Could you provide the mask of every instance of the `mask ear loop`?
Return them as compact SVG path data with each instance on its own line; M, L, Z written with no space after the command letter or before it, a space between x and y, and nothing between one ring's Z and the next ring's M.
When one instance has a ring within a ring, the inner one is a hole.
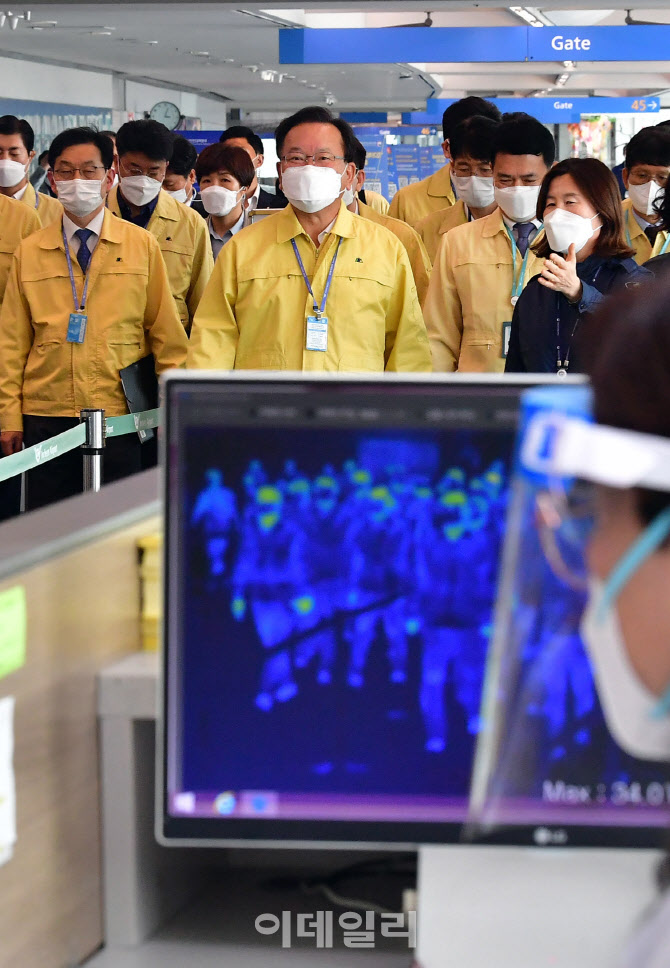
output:
M656 517L643 533L633 544L623 556L607 579L603 595L598 612L598 618L602 620L607 610L611 607L626 584L647 558L659 548L670 532L670 505ZM667 698L668 709L670 712L670 693Z

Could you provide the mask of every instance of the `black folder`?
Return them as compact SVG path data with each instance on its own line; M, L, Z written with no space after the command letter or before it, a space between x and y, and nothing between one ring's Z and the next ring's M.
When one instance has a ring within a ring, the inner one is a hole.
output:
M155 359L152 353L119 371L122 386L130 414L158 408L158 382L155 371ZM139 440L143 443L154 438L155 434L153 429L138 431Z

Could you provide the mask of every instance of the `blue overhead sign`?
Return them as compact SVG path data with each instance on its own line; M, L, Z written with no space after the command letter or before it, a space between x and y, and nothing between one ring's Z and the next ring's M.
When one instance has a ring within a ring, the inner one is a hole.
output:
M578 97L572 98L564 96L551 98L496 98L490 99L502 113L518 111L524 111L544 123L568 123L578 121L585 115L614 114L649 114L658 113L660 106L659 98L649 97L610 98L604 97ZM403 123L417 125L440 124L444 110L456 99L428 99L426 112L412 112L403 114Z
M283 29L279 31L279 63L284 64L371 63L440 62L485 62L524 61L527 56L527 27L521 26L496 28L402 28L318 29Z
M543 27L419 28L283 29L279 31L279 62L283 64L419 63L472 63L576 60L581 61L645 61L662 59L664 51L670 50L670 25L652 26L647 25L575 28Z

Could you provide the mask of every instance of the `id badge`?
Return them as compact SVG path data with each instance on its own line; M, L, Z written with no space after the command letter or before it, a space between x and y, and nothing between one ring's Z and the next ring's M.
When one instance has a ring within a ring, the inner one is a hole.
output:
M306 349L312 351L326 352L328 347L328 317L323 317L319 318L314 316L308 316L307 320Z
M67 342L81 344L84 342L87 325L87 315L79 313L70 313L67 335Z
M504 322L502 326L502 349L501 358L506 359L508 355L511 333L511 329L512 323L511 322Z

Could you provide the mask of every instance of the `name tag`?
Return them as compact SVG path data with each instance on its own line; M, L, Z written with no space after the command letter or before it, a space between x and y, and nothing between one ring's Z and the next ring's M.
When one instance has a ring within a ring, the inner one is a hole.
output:
M306 349L311 351L326 352L328 347L328 317L323 317L319 318L314 316L308 316L307 320Z
M502 326L502 349L501 358L506 359L508 355L511 333L511 321L509 322L504 322Z
M87 325L87 315L79 313L70 313L67 335L67 342L82 344L84 341Z

